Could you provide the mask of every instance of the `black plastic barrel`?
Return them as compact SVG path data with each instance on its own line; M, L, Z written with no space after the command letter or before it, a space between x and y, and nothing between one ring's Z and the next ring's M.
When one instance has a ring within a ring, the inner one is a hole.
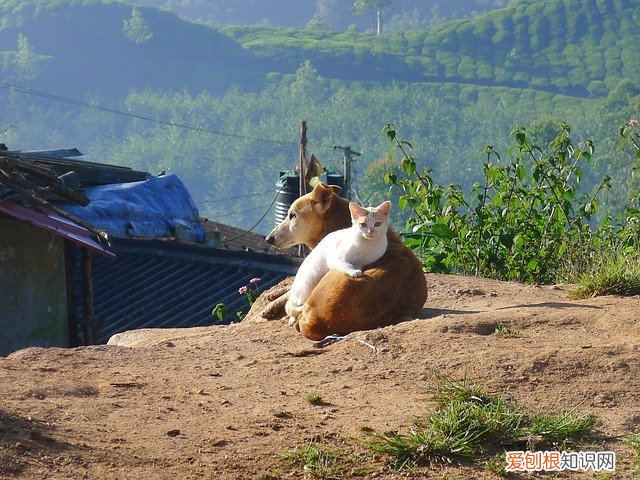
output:
M286 172L281 172L280 178L276 183L275 218L275 224L279 225L287 216L288 211L291 205L299 196L299 176L284 176ZM326 173L326 185L337 185L344 190L344 177L342 173Z
M288 210L293 202L299 197L299 176L283 176L285 172L281 172L281 178L276 183L275 217L275 222L278 226L287 216Z
M334 173L327 173L326 176L327 179L326 184L329 185L334 185L338 186L342 189L344 190L344 176L342 173L336 172Z

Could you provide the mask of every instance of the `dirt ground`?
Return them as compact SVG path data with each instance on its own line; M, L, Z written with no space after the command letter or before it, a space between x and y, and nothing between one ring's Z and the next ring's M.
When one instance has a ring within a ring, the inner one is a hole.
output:
M431 407L435 373L454 379L466 378L527 407L561 413L572 411L598 417L597 438L591 448L598 451L613 450L617 455L617 469L613 475L570 473L540 476L544 478L632 478L632 452L619 438L640 431L640 298L602 297L577 301L569 299L563 286L539 287L457 276L428 275L429 297L420 319L373 331L359 333L320 349L283 322L259 320L260 299L242 324L179 330L143 330L121 334L115 345L67 349L29 348L0 359L0 478L51 479L241 479L312 478L301 466L290 464L284 455L313 438L330 448L350 455L369 472L357 478L468 478L498 478L481 463L426 466L410 472L390 470L383 457L372 457L362 445L364 426L379 432L405 430ZM304 398L312 391L322 396L322 404L313 406ZM495 334L497 322L505 326L509 335Z

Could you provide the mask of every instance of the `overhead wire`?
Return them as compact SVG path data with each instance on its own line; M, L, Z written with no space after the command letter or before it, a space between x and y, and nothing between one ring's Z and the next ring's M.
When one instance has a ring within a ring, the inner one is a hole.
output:
M272 191L270 190L260 192L254 192L246 194L228 197L218 198L200 201L199 204L206 204L225 201L251 197L251 196L264 195Z
M241 234L237 236L230 239L226 239L227 242L237 240L245 236L254 230L264 219L271 208L275 202L283 187L281 187L276 193L271 202L259 219L247 230L246 230Z
M96 110L129 117L162 125L221 136L282 145L298 145L297 142L256 137L203 128L185 124L161 120L96 104L82 101L29 88L0 81L0 88L18 92L60 102ZM248 230L241 235L230 240L235 240L249 233L264 219L274 203L280 191L278 191L265 211L254 225ZM201 203L211 203L215 201L229 200L243 198L260 194L264 194L269 192L255 193L243 195L215 200L209 200ZM218 216L223 217L240 214L259 209L260 207L250 209L240 212L232 212ZM323 147L329 149L334 147Z
M93 103L86 102L75 99L33 89L1 81L0 82L0 87L6 90L18 92L68 104L124 116L163 125L226 137L280 145L299 146L299 142L287 140L271 139L233 133L190 125L162 120L134 113L127 112ZM308 145L318 148L329 150L333 150L333 145L314 144L311 140Z
M161 120L137 114L82 101L69 98L7 83L0 81L0 88L12 91L17 91L23 93L82 107L130 117L163 125L216 135L260 142L288 145L297 145L297 142L283 140L269 139L238 134L215 130L184 124Z

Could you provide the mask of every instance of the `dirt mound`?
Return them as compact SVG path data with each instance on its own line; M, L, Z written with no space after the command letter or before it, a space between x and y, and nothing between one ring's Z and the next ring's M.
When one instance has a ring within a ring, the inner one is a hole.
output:
M128 332L112 340L113 345L70 349L24 349L0 361L0 478L59 479L94 478L117 479L236 479L305 478L302 467L290 464L282 454L302 446L307 439L317 438L333 449L349 453L368 467L360 478L443 478L444 473L469 478L494 478L482 464L425 467L411 473L390 471L382 458L372 458L360 444L363 426L380 432L407 429L415 418L428 410L435 372L455 379L468 378L491 391L509 396L524 406L556 412L592 413L598 418L599 450L615 450L618 464L616 478L632 478L631 452L619 437L640 431L640 298L603 297L578 301L569 300L563 287L539 287L456 276L428 275L429 297L421 319L373 331L359 333L319 349L281 321L266 321L259 319L260 301L244 322L232 326ZM323 398L319 405L311 405L304 396L315 391ZM565 473L563 478L593 478L593 474Z

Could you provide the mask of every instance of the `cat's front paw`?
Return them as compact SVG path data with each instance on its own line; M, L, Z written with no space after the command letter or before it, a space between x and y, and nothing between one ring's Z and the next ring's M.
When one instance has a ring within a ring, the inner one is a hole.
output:
M363 273L362 270L358 269L353 269L355 270L350 270L346 272L347 274L348 275L353 278L357 278L362 277Z
M302 313L302 305L295 305L292 301L288 301L285 305L285 312L289 320L289 325L293 325L297 321L297 317Z

